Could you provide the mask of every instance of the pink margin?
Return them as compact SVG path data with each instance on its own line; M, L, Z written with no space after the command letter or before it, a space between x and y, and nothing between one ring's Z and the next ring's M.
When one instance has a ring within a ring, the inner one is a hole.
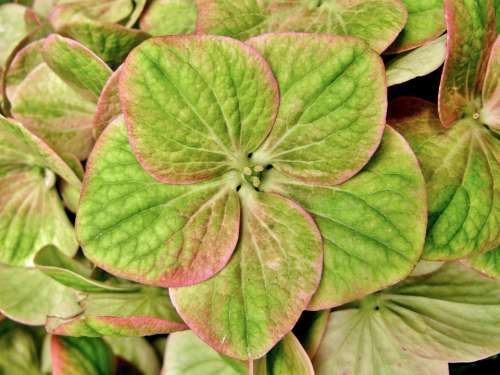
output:
M96 110L92 119L92 124L94 140L98 138L98 137L106 127L112 121L114 117L109 114L108 104L113 100L109 97L114 90L118 90L119 77L122 69L122 64L111 75L108 79L105 85L102 90L97 102ZM122 113L120 112L121 113L115 114L115 117Z
M117 317L115 316L96 316L98 317L91 317L96 320L110 325L118 329L121 328L125 329L128 335L132 335L135 332L142 336L148 335L163 334L178 331L186 330L188 326L182 323L173 322L155 317L141 316ZM78 324L81 321L85 321L86 317L85 316L75 318L60 325L51 330L51 333L56 335L71 336L71 328L74 323Z
M63 358L63 349L61 344L57 336L52 336L50 340L51 340L51 350L52 372L53 375L68 375L64 373L64 364L65 362Z

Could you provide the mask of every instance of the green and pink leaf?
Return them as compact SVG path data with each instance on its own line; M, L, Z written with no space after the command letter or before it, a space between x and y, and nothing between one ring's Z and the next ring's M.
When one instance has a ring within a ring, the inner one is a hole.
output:
M452 260L474 255L498 246L500 231L498 224L500 220L500 166L498 161L500 153L500 141L486 127L472 119L463 119L450 129L443 128L439 120L436 108L433 104L416 98L401 98L390 104L389 123L402 133L411 145L419 160L426 181L429 200L429 221L423 258L430 260Z
M178 286L194 284L212 276L223 268L230 258L238 239L240 215L240 204L236 191L227 178L217 179L206 183L194 185L168 185L159 183L146 173L138 163L130 147L123 121L117 120L106 129L100 138L88 162L77 220L77 232L86 256L102 268L116 275L144 283L162 286Z
M290 33L269 34L251 39L247 42L264 56L268 62L279 84L281 95L279 113L274 126L266 141L252 157L255 162L263 165L272 164L274 168L298 180L317 185L334 185L351 178L367 163L379 145L385 124L386 103L384 66L380 57L359 40L344 37Z
M301 32L353 36L363 39L375 50L380 53L386 49L394 40L402 29L406 21L407 13L401 1L393 0L379 0L301 1L291 1L275 0L261 1L243 0L236 3L229 0L198 0L197 32L202 33L224 35L243 40L262 34L273 32Z
M166 35L191 34L195 31L197 14L196 0L152 0L148 6L142 14L140 20L140 29L155 36Z
M71 39L62 37L56 34L52 34L45 39L42 52L44 60L49 67L66 83L82 96L90 99L96 102L105 84L112 72L110 68L97 56L87 48L81 44Z
M60 176L68 183L78 189L81 184L79 179L63 160L41 140L15 121L5 119L0 117L0 192L0 240L1 246L0 261L7 264L16 265L31 265L34 254L42 247L49 244L53 244L59 247L68 255L72 256L76 251L78 247L73 227L67 217L55 187L56 175Z
M500 37L497 38L491 50L485 78L482 90L482 98L481 121L490 127L495 132L500 133Z
M62 154L71 152L81 160L86 159L93 145L92 128L92 117L95 111L95 102L81 96L69 86L45 64L39 64L18 87L12 99L12 116L19 121L31 131L49 144L53 149Z
M408 19L405 26L395 41L388 49L386 53L399 53L410 50L423 45L439 37L446 29L444 14L443 0L401 0L408 12Z
M51 349L52 371L53 375L113 375L116 366L113 354L108 344L99 338L81 338L52 336L51 341Z
M5 92L4 101L9 100L13 98L18 87L35 67L44 62L41 53L43 45L43 40L37 40L27 45L18 52L15 55L5 74L5 86L4 88Z
M324 242L325 249L323 273L321 283L308 308L312 310L319 310L338 306L357 299L393 284L407 277L421 256L425 237L427 209L425 183L414 154L401 136L391 128L387 127L380 147L367 166L358 174L347 182L336 186L326 187L311 185L295 181L272 170L264 180L261 190L278 192L292 198L304 207L315 219L320 229Z
M81 302L83 311L80 315L67 319L54 317L49 319L46 326L47 330L54 334L69 336L88 336L92 337L109 336L143 336L168 333L183 330L187 328L172 305L167 290L161 289L144 287L137 291L123 292L103 292L96 294L88 294Z
M236 250L227 266L212 278L200 284L171 290L172 300L177 310L186 323L195 333L216 350L226 355L244 360L259 358L272 348L294 325L302 312L307 306L318 285L321 275L323 254L321 237L312 219L303 209L293 202L276 194L260 193L245 185L241 189L243 210L242 233Z
M439 117L444 127L450 128L465 115L472 115L476 112L486 70L486 66L491 47L496 36L495 27L495 11L492 0L444 0L445 8L448 40L447 45L448 50L440 85L439 98Z
M130 0L88 0L84 2L79 1L69 2L63 2L55 6L50 13L49 18L52 25L57 29L61 28L67 24L75 22L88 22L97 21L105 23L113 23L126 22L128 17L134 12L134 2ZM139 5L144 6L144 2L140 1ZM133 17L137 20L137 14Z
M120 79L120 91L122 106L128 128L131 145L141 164L152 176L165 183L187 184L207 180L222 175L233 167L240 167L247 155L257 149L271 129L278 109L279 100L277 84L268 65L260 55L243 43L227 38L212 36L194 36L190 37L164 37L150 39L133 51L126 60Z
M149 37L148 34L139 30L127 28L117 24L83 22L69 23L58 29L58 33L79 42L88 48L114 69L122 63L131 50Z
M104 130L111 122L122 114L119 93L119 79L122 68L121 65L109 78L102 90L98 100L96 110L93 119L93 130L94 138L97 139Z

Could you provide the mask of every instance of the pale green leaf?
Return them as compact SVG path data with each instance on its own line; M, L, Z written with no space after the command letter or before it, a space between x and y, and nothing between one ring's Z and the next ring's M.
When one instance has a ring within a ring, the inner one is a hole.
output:
M386 65L387 85L390 86L406 82L415 78L426 75L438 69L444 63L446 52L446 35L443 36L416 49L399 55L388 61Z
M47 17L53 8L60 1L58 0L33 0L32 3L32 7L35 12L40 15L44 17Z
M67 217L55 187L56 175L60 176L75 188L79 188L80 182L78 178L62 159L53 152L47 145L16 122L0 118L0 254L0 262L15 265L31 265L34 254L42 247L49 244L53 244L61 248L63 252L71 256L75 253L78 247L73 227Z
M75 186L71 184L65 180L59 180L58 183L58 190L63 200L64 204L71 212L76 213L78 208L81 188L81 186ZM82 164L78 158L72 154L63 154L62 156L67 165L72 169L75 174L79 179L83 179L84 171Z
M35 342L32 336L22 328L13 325L4 331L0 328L0 374L11 375L41 375L42 373L39 367L39 359L37 354L37 350Z
M243 362L238 361L218 353L199 338L191 331L171 333L168 338L165 353L162 374L167 375L247 375L247 365Z
M314 360L317 375L355 374L380 375L398 374L439 375L448 373L447 362L463 362L474 361L497 353L500 349L500 306L497 301L500 296L500 283L482 277L477 273L459 264L450 263L445 265L435 272L424 276L410 278L400 284L333 312L324 339Z
M79 178L67 164L51 149L47 145L47 144L30 132L18 122L0 116L0 144L1 176L10 170L9 166L16 165L38 166L47 169L49 169L68 182L77 187L81 185Z
M51 336L50 334L46 334L43 340L42 345L40 359L42 372L46 374L50 374L52 370L51 348Z
M142 13L146 5L146 0L108 0L104 1L92 0L78 1L80 0L33 0L33 8L37 13L50 18L54 26L58 28L76 22L93 22L97 24L122 24L128 28L130 28L134 26Z
M498 303L500 296L500 282L483 277L478 273L458 263L448 263L433 273L420 277L410 278L391 289L387 289L381 294L379 310L390 331L397 339L401 346L410 351L428 358L434 358L450 362L462 362L475 361L495 354L500 351L500 307Z
M323 338L330 315L330 310L313 311L305 311L295 328L294 331L307 354L310 358L314 357Z
M32 167L27 166L8 173L0 177L0 262L15 265L31 265L34 254L37 250L46 245L53 244L64 250L68 255L73 255L78 247L73 227L66 215L64 209L53 182L55 178L53 172L36 166Z
M92 270L86 267L74 259L68 257L61 252L54 246L46 246L37 253L34 259L35 266L45 274L61 284L73 289L84 292L91 293L129 292L138 289L138 286L129 285L121 286L116 286L93 280L90 277Z
M86 0L84 1L67 1L61 2L50 12L49 19L53 26L57 29L69 23L87 21L97 21L111 23L125 22L134 10L134 2L131 0Z
M268 375L314 375L312 363L304 349L293 333L288 333L266 356L266 366Z
M134 0L134 9L127 19L125 25L128 28L138 27L138 22L141 16L145 10L149 5L147 0Z
M0 264L0 311L8 317L24 324L35 325L44 325L48 317L52 317L69 318L76 315L81 312L76 293L53 280L38 270L33 268L12 267Z
M380 311L376 310L366 301L367 307L349 308L332 313L324 338L317 354L312 361L317 375L343 375L347 374L360 375L443 375L448 374L448 364L444 361L423 358L403 349L391 334L394 328L385 322Z
M27 35L29 31L24 19L27 8L18 4L9 3L7 4L0 5L0 66L3 67L9 55L20 41Z
M422 260L417 263L417 264L410 275L411 276L420 276L428 274L436 271L444 265L444 262L434 261L428 261Z

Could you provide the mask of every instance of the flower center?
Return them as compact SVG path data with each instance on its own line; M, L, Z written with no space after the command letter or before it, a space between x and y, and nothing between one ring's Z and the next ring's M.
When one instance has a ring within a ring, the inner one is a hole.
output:
M264 172L265 168L261 165L255 165L251 167L249 166L248 166L243 169L243 175L244 179L256 189L258 189L260 186L262 179L262 173Z
M238 160L233 166L235 174L234 177L238 180L237 191L243 184L254 189L255 190L259 190L263 181L266 171L271 168L271 166L260 162L254 158L253 153L243 156L236 160Z
M56 177L54 173L50 170L39 166L33 166L32 171L43 179L45 188L50 189L54 186L56 181Z

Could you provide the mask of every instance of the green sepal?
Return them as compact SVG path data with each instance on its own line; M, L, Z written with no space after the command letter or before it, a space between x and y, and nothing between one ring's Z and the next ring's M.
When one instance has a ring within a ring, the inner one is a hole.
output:
M403 83L418 77L424 76L438 69L444 63L446 52L446 34L416 49L396 56L388 61L386 64L387 86L391 86Z
M140 286L129 285L117 286L101 282L91 279L92 270L80 263L76 260L68 257L58 250L56 247L50 245L41 249L36 255L34 261L36 268L59 283L69 288L79 291L89 293L129 292L138 290Z
M400 131L410 144L418 158L426 181L429 201L429 221L423 257L427 260L451 260L463 258L489 250L497 246L500 240L500 229L498 225L500 218L500 166L498 161L500 153L500 140L488 129L479 122L471 118L466 118L460 121L451 129L442 128L435 105L417 98L400 98L391 103L388 122Z
M167 290L158 288L143 287L135 291L123 291L92 293L83 295L80 304L83 310L80 314L67 318L52 317L48 319L46 326L47 331L54 334L67 336L90 337L115 336L123 337L156 335L185 330L186 326L172 305Z
M303 206L314 218L322 234L325 249L323 274L320 285L309 306L310 310L319 310L341 305L391 285L405 278L411 271L421 256L425 237L427 209L425 183L415 156L403 138L390 127L387 127L380 148L364 169L354 177L342 184L334 186L315 186L296 181L271 170L263 182L261 190L278 192L293 199Z

